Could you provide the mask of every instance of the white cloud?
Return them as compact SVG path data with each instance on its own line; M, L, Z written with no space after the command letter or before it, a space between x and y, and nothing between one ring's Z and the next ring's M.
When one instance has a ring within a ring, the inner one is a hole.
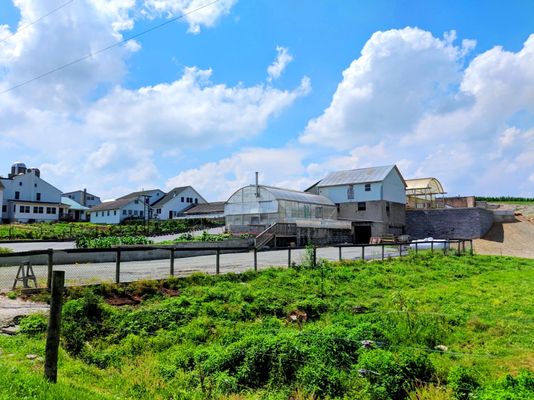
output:
M233 6L237 3L237 0L221 0L214 2L214 0L145 0L143 12L149 17L162 16L169 18L177 17L183 15L189 26L188 32L195 34L200 33L201 25L208 27L213 27L221 17L228 14Z
M287 108L299 97L307 94L310 90L309 80L304 77L299 87L291 91L277 89L270 86L260 85L245 87L241 85L230 87L223 84L214 84L210 82L212 70L200 70L196 68L186 68L184 75L178 80L168 84L164 84L132 90L117 87L107 96L96 103L87 114L87 124L93 126L102 138L110 138L145 144L149 144L154 148L169 148L181 146L205 146L220 143L228 143L240 138L248 138L261 132L266 126L269 119Z
M300 189L306 184L301 181L305 172L303 161L305 154L302 150L294 148L250 148L239 151L227 158L214 162L207 163L197 168L188 169L169 179L166 184L167 189L178 186L192 185L210 200L225 200L235 191L241 187L255 182L255 172L258 171L260 183L269 185Z
M462 49L452 45L450 36L444 40L433 37L431 33L415 28L375 32L362 49L361 54L343 73L343 79L339 84L331 102L323 114L309 122L300 139L302 143L326 145L335 148L350 148L355 145L377 143L385 136L398 137L411 131L417 122L427 113L456 106L457 99L450 95L451 86L458 83L461 77L459 60L462 56Z
M276 47L277 52L277 56L273 63L267 68L268 77L268 81L271 82L271 81L279 78L289 63L293 60L293 56L289 52L287 48L279 46Z

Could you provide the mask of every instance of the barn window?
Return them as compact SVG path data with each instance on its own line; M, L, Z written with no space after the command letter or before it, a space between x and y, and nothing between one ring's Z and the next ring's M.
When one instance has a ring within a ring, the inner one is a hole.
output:
M366 209L366 203L364 202L358 202L358 211L365 211Z
M371 191L371 185L372 184L369 183L365 184L365 191Z

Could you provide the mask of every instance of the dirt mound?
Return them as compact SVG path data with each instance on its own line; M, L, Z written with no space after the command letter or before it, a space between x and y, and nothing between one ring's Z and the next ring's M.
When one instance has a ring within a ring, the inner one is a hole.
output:
M478 239L474 241L475 252L479 254L504 255L514 256L528 258L534 258L534 224L529 218L519 215L516 216L517 222L509 223L495 223L488 233L482 239Z

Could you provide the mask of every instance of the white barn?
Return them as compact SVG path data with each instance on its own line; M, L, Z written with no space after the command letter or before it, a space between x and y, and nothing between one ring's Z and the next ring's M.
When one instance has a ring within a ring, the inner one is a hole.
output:
M208 203L192 186L186 186L184 187L177 187L171 190L163 197L154 203L152 203L154 217L161 220L166 220L173 219L179 216L187 209L194 205Z
M80 205L91 208L102 203L100 197L99 197L88 192L85 188L84 190L80 190L69 192L63 193L61 197L66 197L74 201Z
M1 199L2 208L1 219L16 222L31 222L54 221L58 220L63 213L63 210L69 208L61 203L61 191L52 185L40 178L40 171L36 168L26 168L25 164L18 162L11 167L11 172L7 178L0 177L0 183L3 187Z
M98 224L118 224L127 218L134 219L145 219L150 206L146 205L142 198L128 198L124 199L120 199L113 201L105 202L90 209L90 222Z

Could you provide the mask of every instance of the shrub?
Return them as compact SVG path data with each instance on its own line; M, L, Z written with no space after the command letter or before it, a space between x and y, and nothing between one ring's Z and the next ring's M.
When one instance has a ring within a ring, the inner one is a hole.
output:
M460 366L455 366L449 371L448 380L448 386L452 389L454 398L458 400L465 400L469 399L471 394L479 385L477 381L471 372L467 368Z
M19 324L20 328L20 332L25 334L32 335L38 335L43 333L47 331L48 324L47 317L42 314L33 314L24 317L20 320Z

